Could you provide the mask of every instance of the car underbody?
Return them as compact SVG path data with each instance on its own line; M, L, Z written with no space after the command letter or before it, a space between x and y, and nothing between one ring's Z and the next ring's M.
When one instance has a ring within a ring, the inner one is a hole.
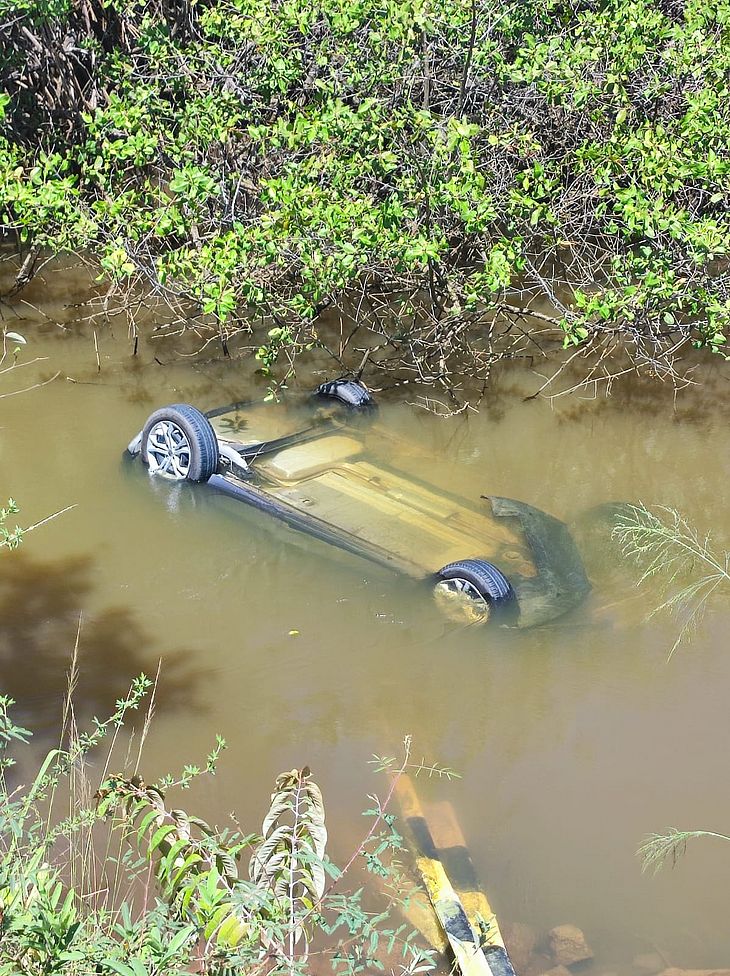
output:
M398 468L395 462L406 446L381 423L368 401L356 411L335 392L303 409L290 410L287 404L259 402L233 404L202 414L184 404L158 410L129 446L129 453L141 456L151 473L173 480L198 480L214 491L225 493L316 538L403 575L436 583L483 602L492 616L511 626L532 627L554 619L581 603L590 587L577 549L564 523L523 502L485 494L473 500L427 484ZM349 382L345 392L362 399Z

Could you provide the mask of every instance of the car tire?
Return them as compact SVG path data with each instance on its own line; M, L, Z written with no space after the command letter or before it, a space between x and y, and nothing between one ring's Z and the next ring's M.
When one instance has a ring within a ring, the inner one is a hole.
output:
M515 602L515 593L507 577L497 567L484 560L469 559L447 564L436 575L436 585L443 583L455 583L454 589L460 590L475 598L480 597L492 608L512 606Z
M207 417L199 410L189 404L173 404L156 411L149 417L143 429L141 441L141 455L143 463L149 468L151 473L169 480L203 482L207 481L217 470L219 459L218 443L215 433Z
M375 401L367 388L360 381L341 378L321 384L316 391L316 396L337 400L354 410L366 410L375 407Z

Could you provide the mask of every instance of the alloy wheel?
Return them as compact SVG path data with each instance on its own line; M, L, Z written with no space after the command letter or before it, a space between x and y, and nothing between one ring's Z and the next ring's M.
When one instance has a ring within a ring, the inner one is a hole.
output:
M189 441L184 431L176 424L169 420L163 420L154 425L149 432L147 439L146 449L150 472L170 480L183 480L188 477L191 459L191 450Z
M488 601L479 591L475 585L468 580L458 577L452 579L442 580L434 585L434 595L440 608L444 612L452 619L463 623L465 618L469 623L486 622L490 614L490 606Z

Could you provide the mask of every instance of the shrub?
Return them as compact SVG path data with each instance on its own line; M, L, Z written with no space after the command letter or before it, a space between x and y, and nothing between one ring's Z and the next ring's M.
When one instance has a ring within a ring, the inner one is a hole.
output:
M213 827L200 818L168 804L169 792L187 788L197 776L214 775L224 743L220 736L204 767L186 765L181 774L148 785L137 772L107 775L94 794L87 777L88 756L110 743L102 768L107 770L125 723L147 697L152 683L142 674L106 721L95 720L92 730L80 734L73 725L73 710L65 704L67 746L48 753L30 786L19 785L11 748L28 742L30 732L12 723L12 699L0 696L0 974L118 974L122 976L174 976L192 971L207 973L306 973L312 936L317 935L317 953L329 958L335 971L351 976L368 968L383 969L382 953L400 950L402 974L426 973L431 967L430 956L413 944L407 925L390 923L390 910L407 893L392 857L402 846L392 815L378 804L368 836L349 863L363 857L369 869L400 889L380 911L364 907L362 889L341 894L336 888L343 874L326 856L327 834L322 796L307 768L280 775L260 835ZM71 811L63 818L57 812L59 795L71 793ZM249 861L248 872L240 870L243 859Z
M464 374L484 379L498 357L545 353L551 336L600 357L620 345L641 365L676 378L679 352L695 345L724 355L730 302L727 277L730 92L730 0L587 0L577 4L548 0L488 7L474 0L351 0L146 3L124 0L87 5L71 0L1 0L0 111L4 116L0 147L5 227L23 247L25 281L41 248L93 255L116 295L149 290L188 308L179 325L217 330L226 352L231 334L255 330L254 347L266 375L314 342L327 342L343 366L356 366L367 346L371 364L456 393ZM345 303L359 327L335 343L317 321L325 308ZM547 300L555 312L524 317L525 296ZM523 290L516 307L508 298L514 288Z

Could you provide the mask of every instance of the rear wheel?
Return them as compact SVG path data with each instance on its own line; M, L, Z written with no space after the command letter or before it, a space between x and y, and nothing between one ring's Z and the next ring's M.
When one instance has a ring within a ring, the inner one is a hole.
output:
M448 564L436 573L435 594L440 604L451 616L466 616L475 622L487 620L496 609L517 608L514 591L509 581L499 569L485 560L469 559Z
M147 465L151 473L169 480L179 481L186 480L200 482L207 481L217 469L219 457L217 438L208 420L202 412L187 404L175 404L160 409L150 416L143 430L141 440L141 452L143 463Z
M359 381L342 378L320 384L316 391L317 396L336 400L355 410L366 410L375 407L375 401L366 386Z

